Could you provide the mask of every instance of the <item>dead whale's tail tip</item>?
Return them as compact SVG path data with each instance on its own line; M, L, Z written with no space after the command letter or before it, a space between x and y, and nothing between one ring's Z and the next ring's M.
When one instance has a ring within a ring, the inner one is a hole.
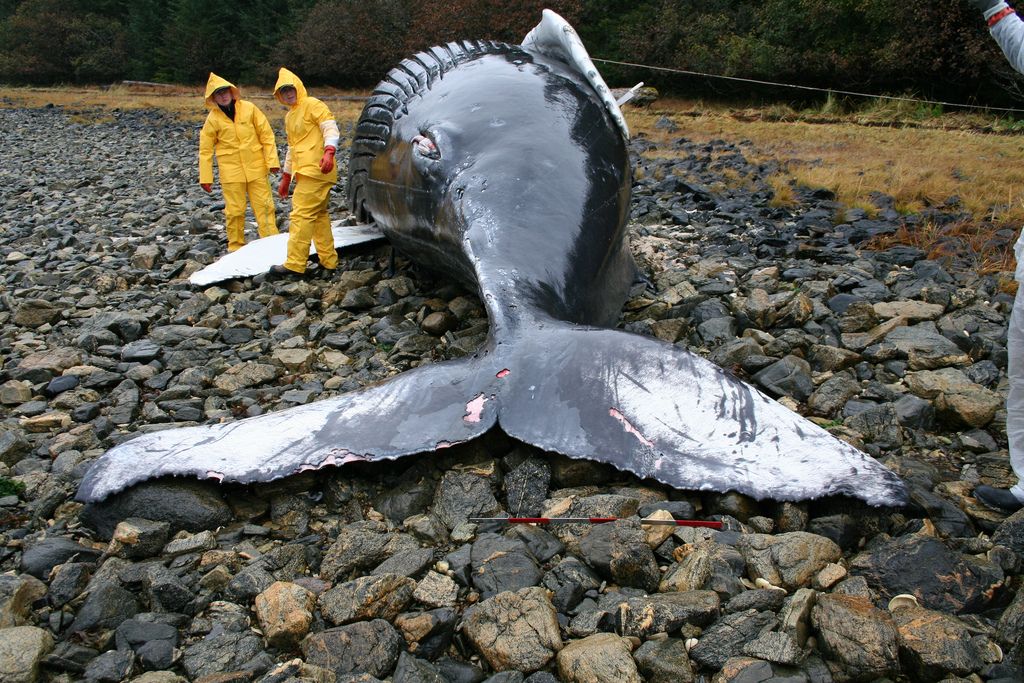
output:
M621 331L555 324L525 335L510 351L508 385L503 388L498 423L506 433L522 441L572 457L594 459L684 490L736 491L757 498L796 501L835 495L850 495L875 506L899 506L907 502L906 487L897 475L869 456L841 440L713 364L684 349L662 341Z

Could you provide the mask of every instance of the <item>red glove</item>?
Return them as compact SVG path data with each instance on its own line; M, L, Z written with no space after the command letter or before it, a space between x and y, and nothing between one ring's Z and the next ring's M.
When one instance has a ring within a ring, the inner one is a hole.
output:
M206 192L209 193L212 191L212 184L208 183L200 183L201 188Z
M286 172L282 174L282 179L279 185L277 193L280 198L283 199L287 198L292 177L290 173Z
M324 151L324 153L320 162L320 169L322 173L326 174L331 172L334 167L334 160L336 148L332 146L327 146Z

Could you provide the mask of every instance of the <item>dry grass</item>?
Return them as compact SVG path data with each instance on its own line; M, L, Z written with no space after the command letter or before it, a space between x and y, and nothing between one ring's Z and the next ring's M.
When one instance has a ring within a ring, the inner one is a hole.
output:
M868 196L878 190L895 197L897 210L908 213L944 203L949 197L958 196L962 207L980 221L1020 225L1024 220L1024 136L996 134L957 121L955 128L865 125L855 120L818 123L787 119L776 112L769 118L708 109L695 114L691 106L677 111L634 111L629 114L631 126L655 139L670 139L682 136L697 143L719 138L732 141L751 140L750 161L777 160L783 164L783 176L772 181L777 190L791 183L830 189L843 204L873 209ZM680 128L675 134L653 128L654 120L669 114Z
M826 187L844 204L876 213L869 195L876 190L895 197L897 211L907 213L942 204L955 195L972 218L950 229L918 228L912 233L905 230L892 239L921 246L937 257L936 244L977 250L980 270L998 270L1013 263L1004 249L992 254L989 244L993 230L1005 227L1018 228L1024 221L1024 136L1015 133L1016 124L981 114L942 114L922 103L884 102L852 111L847 103L831 99L816 111L798 111L783 104L744 111L698 101L663 99L646 109L626 108L631 129L663 143L681 137L700 143L719 138L734 142L749 141L743 148L749 161L777 161L781 172L768 179L775 191L774 206L786 206L795 202L795 186ZM107 88L0 88L0 107L38 107L50 104L64 107L77 123L95 123L110 119L110 110L159 108L187 121L200 122L205 116L201 87L120 85ZM315 88L315 94L329 104L345 131L359 116L365 93ZM267 88L242 87L243 96L258 103L275 124L284 113ZM721 172L724 185L745 186L751 181L732 171ZM679 130L673 134L654 126L663 115L673 119Z
M72 87L30 88L0 87L0 108L58 106L72 112L71 116L80 123L109 121L109 110L159 109L168 112L184 121L201 122L207 114L203 99L204 87L149 85L117 85L106 88L76 88ZM315 95L326 102L341 122L356 121L361 110L364 93L325 88L316 90ZM270 89L241 86L241 90L244 98L254 102L272 119L283 118L284 108L274 100Z
M903 231L874 245L883 248L895 243L918 245L933 257L970 253L980 273L1012 269L1014 256L1005 240L992 240L995 231L1005 227L1017 231L1024 220L1024 136L1015 133L1005 121L980 114L940 114L922 105L890 103L843 115L832 102L818 111L798 112L783 105L756 110L735 111L698 102L659 101L649 110L630 110L626 115L632 129L662 143L682 137L700 144L717 138L734 142L749 141L743 152L751 162L775 160L782 170L768 180L776 192L771 204L785 207L795 202L795 186L830 189L841 203L875 214L879 210L869 199L875 190L893 196L897 211L910 214L931 206L941 206L954 196L959 199L958 209L970 214L971 219L941 228L931 225ZM666 115L679 127L675 133L656 128L655 122ZM737 186L748 181L736 177Z

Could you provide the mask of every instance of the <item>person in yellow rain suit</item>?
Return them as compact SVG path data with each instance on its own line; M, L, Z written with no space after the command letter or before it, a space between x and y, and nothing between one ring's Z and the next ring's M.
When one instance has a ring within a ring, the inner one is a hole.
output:
M268 173L278 173L280 166L274 133L266 117L260 109L250 102L240 99L239 89L233 84L211 72L206 86L205 99L206 106L210 111L200 133L199 158L199 181L203 190L211 193L213 180L213 158L216 153L219 176L225 202L225 218L229 252L237 250L245 244L244 223L247 196L256 218L260 237L277 234L275 208L268 179Z
M286 68L281 68L274 90L276 99L289 108L285 118L288 146L282 179L278 189L279 198L286 198L293 178L295 182L291 213L287 254L284 264L272 266L269 273L276 275L305 274L311 240L315 247L321 268L331 273L337 266L338 260L327 209L330 190L337 180L337 171L334 159L340 136L339 129L332 113L324 103L308 94L300 79Z

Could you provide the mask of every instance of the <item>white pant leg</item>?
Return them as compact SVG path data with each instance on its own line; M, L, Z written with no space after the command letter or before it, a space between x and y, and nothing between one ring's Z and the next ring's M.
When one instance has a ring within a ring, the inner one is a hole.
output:
M1007 432L1011 467L1018 478L1017 484L1011 488L1011 492L1024 503L1024 283L1020 282L1020 274L1018 274L1018 289L1010 317L1007 335L1009 393L1007 399Z

